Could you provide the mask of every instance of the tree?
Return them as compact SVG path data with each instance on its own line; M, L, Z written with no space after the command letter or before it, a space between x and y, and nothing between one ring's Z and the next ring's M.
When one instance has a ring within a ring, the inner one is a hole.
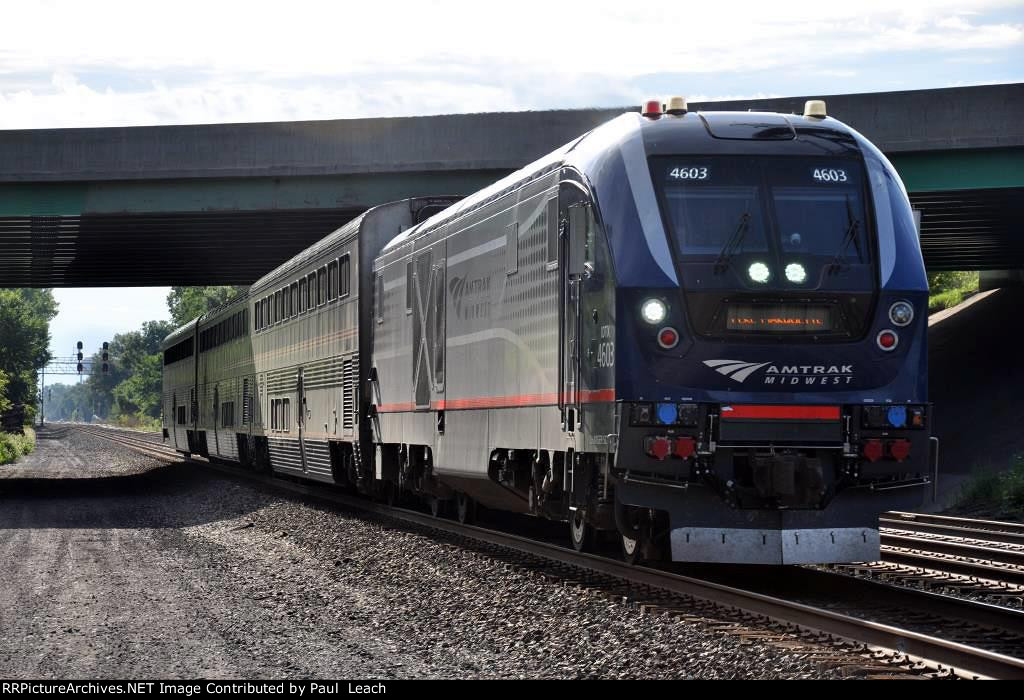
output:
M46 389L48 394L44 403L46 421L65 420L81 420L92 417L93 412L94 398L90 390L89 381L69 385L60 383L48 385Z
M144 323L139 331L116 334L110 342L109 351L111 359L108 373L102 373L102 360L99 354L93 356L92 371L87 381L91 397L92 411L102 417L138 416L159 417L160 409L162 362L160 346L163 340L174 328L170 321L150 321Z
M116 366L111 368L111 373L119 381L111 391L117 415L139 414L154 418L159 418L161 406L162 361L161 342L173 329L173 324L165 321L150 321L144 323L140 331L116 335L110 346L117 360Z
M92 355L92 371L83 383L71 386L54 385L47 412L48 416L55 419L91 419L93 415L127 424L149 424L160 416L162 405L162 364L161 345L164 338L177 327L245 292L246 287L216 286L212 287L173 287L167 299L172 321L146 321L139 330L116 334L109 342L109 372L103 373L101 354ZM27 299L40 314L47 311L46 298Z
M167 299L169 309L174 326L180 326L242 294L248 289L244 286L208 286L206 287L172 287Z
M159 354L143 356L134 368L133 374L115 387L112 392L118 415L141 415L159 419L161 411L162 359Z
M0 289L0 371L8 377L3 399L15 404L22 403L31 411L36 402L36 372L49 361L49 323L57 312L57 304L50 289Z
M6 397L6 391L9 380L7 374L0 370L0 415L11 409L11 402Z

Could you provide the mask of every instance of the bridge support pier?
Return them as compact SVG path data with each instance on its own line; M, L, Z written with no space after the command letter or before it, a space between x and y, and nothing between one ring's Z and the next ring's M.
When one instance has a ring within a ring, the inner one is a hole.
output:
M979 273L979 291L985 291L1005 287L1024 287L1024 269L1013 269L1009 270L984 270Z

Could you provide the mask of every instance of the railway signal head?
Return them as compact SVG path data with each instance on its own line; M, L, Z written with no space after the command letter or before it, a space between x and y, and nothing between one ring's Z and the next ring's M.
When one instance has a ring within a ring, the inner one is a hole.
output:
M83 365L80 361L77 365L77 371L80 375L83 371Z
M83 360L83 354L82 352L78 352L77 355L77 359L79 362Z
M83 348L83 343L82 341L78 341L77 344L77 350L81 351Z
M109 369L108 363L104 362L102 365L102 372L104 373L108 373Z

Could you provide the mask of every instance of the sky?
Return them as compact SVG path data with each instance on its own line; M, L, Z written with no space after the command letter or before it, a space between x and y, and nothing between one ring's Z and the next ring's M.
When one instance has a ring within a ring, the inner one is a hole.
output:
M351 3L292 0L286 3L177 0L168 4L113 0L0 0L0 129L269 121L631 105L653 95L682 94L693 100L850 93L1024 81L1024 1L862 0L850 3L730 2L534 2L497 3L449 1ZM116 331L135 329L144 320L166 317L166 289L152 290L60 290L61 313L52 325L54 353L63 355L68 339L99 343Z
M104 341L110 341L116 333L139 329L145 321L170 319L166 303L169 288L56 288L53 293L59 305L58 317L51 323L51 354L56 358L69 358L75 354L78 340L83 342L83 354L87 357L100 350ZM47 384L54 382L72 383L76 377L48 378Z

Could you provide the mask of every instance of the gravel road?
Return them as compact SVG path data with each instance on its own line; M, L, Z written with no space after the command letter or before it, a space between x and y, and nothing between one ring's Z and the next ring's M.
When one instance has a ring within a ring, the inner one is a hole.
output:
M56 426L40 431L37 452L0 472L0 677L257 678L267 677L442 678L514 677L533 678L622 677L677 678L825 678L843 675L836 668L823 668L796 645L770 644L778 632L742 637L700 623L647 614L582 587L552 586L542 575L412 532L226 478L194 464L167 465L71 428Z

